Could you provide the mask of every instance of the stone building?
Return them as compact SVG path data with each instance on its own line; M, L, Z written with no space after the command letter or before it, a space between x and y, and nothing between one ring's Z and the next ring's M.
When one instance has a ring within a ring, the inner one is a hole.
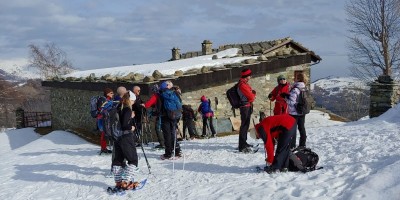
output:
M272 108L267 96L277 84L276 77L283 73L291 83L297 73L304 73L310 77L311 66L320 62L321 58L313 52L289 38L285 38L276 40L261 42L241 44L222 45L217 49L212 49L212 41L204 40L201 51L191 52L180 54L180 48L173 47L171 61L190 58L202 55L207 55L231 48L236 48L240 49L238 57L248 55L257 56L257 59L247 59L242 62L226 65L222 67L204 67L199 70L178 71L172 76L166 76L155 72L152 77L146 77L136 74L132 74L127 78L107 76L97 77L93 74L85 78L79 78L69 77L43 81L43 85L51 88L52 129L58 129L79 131L83 130L91 132L96 130L95 120L89 115L89 100L91 96L101 95L104 88L108 87L114 90L119 86L124 86L131 90L136 85L141 87L142 99L147 100L151 94L151 86L165 80L170 80L182 89L182 99L184 104L190 104L196 110L200 103L200 97L204 95L212 100L212 105L218 122L216 126L218 132L232 132L231 118L233 114L225 93L240 77L240 73L243 68L251 68L253 75L250 84L257 92L257 97L254 103L254 115L258 115L259 111L264 111L268 116ZM215 99L218 99L218 105L215 104ZM212 59L217 59L215 54Z

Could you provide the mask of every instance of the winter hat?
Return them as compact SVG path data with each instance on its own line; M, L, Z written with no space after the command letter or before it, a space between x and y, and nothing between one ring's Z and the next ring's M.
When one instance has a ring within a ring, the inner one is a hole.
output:
M103 90L104 96L108 96L106 95L110 93L113 92L113 90L109 88L106 88Z
M151 90L153 93L157 93L159 90L159 86L156 84L152 86Z
M255 128L253 128L249 130L249 136L254 139L259 139L257 137L257 133Z
M245 78L249 76L251 76L252 73L250 69L246 68L248 69L243 69L241 72L241 78Z
M280 79L286 79L284 75L282 75L282 74L277 77L277 81L278 83Z
M159 88L161 90L167 89L168 84L167 83L165 80L164 82L162 82Z
M135 101L136 99L136 95L131 91L129 91L129 98L131 101Z
M208 100L207 99L204 95L203 95L200 100L203 102Z

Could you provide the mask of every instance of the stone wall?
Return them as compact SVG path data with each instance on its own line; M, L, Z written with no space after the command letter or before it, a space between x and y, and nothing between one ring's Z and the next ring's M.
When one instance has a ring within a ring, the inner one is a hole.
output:
M83 129L95 133L96 131L96 120L90 116L90 98L93 96L102 95L102 91L94 91L64 88L54 88L51 88L51 98L52 122L53 129L70 130ZM212 100L212 107L216 112L216 116L218 120L216 127L218 132L228 132L232 131L232 126L229 118L233 116L230 105L226 97L226 90L233 86L238 79L228 83L217 85L210 83L204 83L201 89L193 90L185 92L185 87L181 88L183 93L182 96L183 103L192 105L193 109L196 111L200 103L200 97L204 95ZM249 81L251 86L257 91L257 96L254 105L254 115L258 115L259 111L264 111L268 116L270 112L270 103L267 96L277 84L276 79L279 74L284 74L292 84L295 71L304 71L308 76L310 73L310 68L309 64L303 64L285 68L280 70L255 76ZM198 120L197 125L198 133L201 134L201 120ZM217 109L215 109L215 96L219 101ZM149 99L148 94L141 97L145 101ZM238 108L235 114L240 115ZM84 82L79 84L85 84ZM110 87L114 89L116 87Z
M399 102L400 95L399 84L394 83L392 80L388 81L379 80L377 81L372 83L370 87L370 104L369 115L371 118L380 116L382 114Z

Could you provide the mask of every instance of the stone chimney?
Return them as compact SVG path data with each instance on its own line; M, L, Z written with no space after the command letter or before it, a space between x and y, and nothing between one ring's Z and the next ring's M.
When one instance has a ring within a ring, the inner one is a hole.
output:
M179 60L180 58L180 49L175 47L172 49L172 59L170 60Z
M395 83L391 77L389 76L379 76L377 81L371 83L370 88L370 103L369 114L370 118L377 117L396 105L400 98L400 94L399 89L400 89L399 84Z
M204 40L202 44L202 55L207 55L212 54L212 42L208 40Z

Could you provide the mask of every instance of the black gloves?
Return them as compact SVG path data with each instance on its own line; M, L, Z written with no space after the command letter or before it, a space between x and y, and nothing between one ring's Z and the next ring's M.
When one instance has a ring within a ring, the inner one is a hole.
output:
M254 90L251 91L253 92L251 93L256 94L256 91Z
M272 93L271 93L268 95L268 99L271 99L272 97Z
M283 98L289 98L290 94L286 93L282 93L279 95Z

